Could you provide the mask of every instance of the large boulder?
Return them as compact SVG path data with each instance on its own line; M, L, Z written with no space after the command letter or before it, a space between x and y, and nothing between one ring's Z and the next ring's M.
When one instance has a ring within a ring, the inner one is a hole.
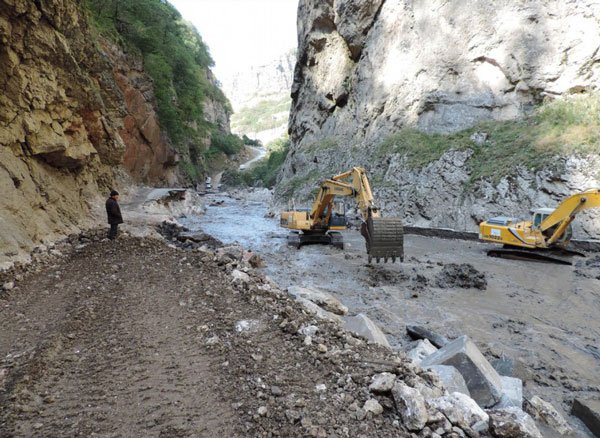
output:
M470 397L470 392L463 377L455 367L444 365L433 365L426 368L433 372L438 376L444 387L449 393L459 392Z
M470 392L472 398L479 404L484 407L489 407L493 406L500 401L503 391L501 378L485 358L473 342L469 340L467 336L463 336L453 341L435 353L427 357L422 361L421 366L426 367L433 365L447 365L454 366L462 375Z
M525 411L535 419L546 424L561 436L569 436L573 434L573 430L562 415L549 403L537 396L533 396L525 401L524 405Z
M600 399L590 400L584 400L578 398L574 400L571 413L582 421L590 430L594 434L598 437L600 437Z
M327 311L339 315L346 315L348 312L348 308L342 304L339 300L332 295L324 291L315 288L311 288L296 286L290 286L287 292L296 297L300 297L308 300L318 305Z
M343 318L344 328L349 331L365 338L369 341L375 343L388 347L391 347L386 337L381 330L372 320L360 312L357 316L348 316Z

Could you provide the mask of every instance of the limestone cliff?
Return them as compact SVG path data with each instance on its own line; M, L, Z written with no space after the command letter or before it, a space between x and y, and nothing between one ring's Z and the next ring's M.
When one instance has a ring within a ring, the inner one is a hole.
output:
M289 124L292 147L284 168L278 192L280 196L305 196L316 180L352 165L366 166L376 178L376 191L390 210L400 211L411 223L473 230L478 219L502 209L506 214L527 212L528 207L554 203L568 191L588 188L582 183L598 185L593 168L594 158L579 160L568 156L557 157L552 168L533 168L524 162L499 179L473 178L477 173L471 158L477 148L493 147L499 143L489 132L472 133L463 144L417 166L409 165L402 147L380 148L391 137L410 127L435 139L438 134L452 135L488 121L520 120L544 101L572 94L594 92L600 85L600 4L597 0L565 1L466 2L395 0L360 1L356 0L300 0L298 12L298 54L292 91L293 101ZM543 142L530 146L533 154L543 151Z

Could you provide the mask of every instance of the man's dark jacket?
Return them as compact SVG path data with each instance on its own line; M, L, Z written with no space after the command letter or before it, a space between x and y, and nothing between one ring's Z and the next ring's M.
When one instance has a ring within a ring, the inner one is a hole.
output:
M108 219L108 223L112 225L119 224L123 223L121 212L118 203L114 198L111 197L106 200L106 208Z

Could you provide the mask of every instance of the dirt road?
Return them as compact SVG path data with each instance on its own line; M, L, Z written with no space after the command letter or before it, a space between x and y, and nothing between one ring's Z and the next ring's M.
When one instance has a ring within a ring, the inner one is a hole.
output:
M0 437L75 436L240 437L244 436L389 437L407 434L389 397L379 397L386 410L384 415L374 416L360 408L371 396L367 388L374 372L391 371L405 379L421 379L407 361L379 346L369 345L329 324L306 314L298 304L268 282L262 274L242 266L234 254L181 250L156 239L123 237L115 242L100 240L106 231L54 248L43 265L34 265L34 272L0 274L0 283L13 278L16 286L0 295ZM308 342L298 329L311 326L313 342ZM232 275L238 266L249 274L238 273L241 281Z
M487 245L474 242L447 240L407 235L405 242L406 262L393 264L367 265L363 238L355 231L344 232L346 248L343 252L330 247L310 246L297 250L285 245L285 232L277 226L277 218L270 219L265 217L269 201L268 195L253 193L242 199L223 197L224 203L208 209L206 216L195 222L191 217L186 225L202 228L226 242L236 241L261 253L267 262L266 272L282 287L296 285L316 287L330 292L350 308L351 313L365 313L382 327L394 347L402 349L410 342L405 333L405 324L420 324L452 338L464 334L470 336L490 359L506 356L513 360L513 375L524 380L526 395L537 395L551 402L566 415L575 397L599 396L600 388L600 271L600 257L592 255L586 260L579 260L576 266L562 266L485 257ZM451 284L439 285L439 279L445 266L467 263L486 278L487 285L485 289L463 288ZM571 416L570 420L575 427L582 426Z

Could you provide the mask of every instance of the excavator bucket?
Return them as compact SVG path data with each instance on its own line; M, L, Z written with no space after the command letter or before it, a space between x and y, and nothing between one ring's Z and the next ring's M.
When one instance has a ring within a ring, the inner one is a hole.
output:
M382 259L385 263L389 259L394 263L398 257L402 262L404 260L403 243L403 228L401 220L395 217L377 218L369 217L366 222L362 224L361 233L365 239L369 263L374 259L378 264Z

